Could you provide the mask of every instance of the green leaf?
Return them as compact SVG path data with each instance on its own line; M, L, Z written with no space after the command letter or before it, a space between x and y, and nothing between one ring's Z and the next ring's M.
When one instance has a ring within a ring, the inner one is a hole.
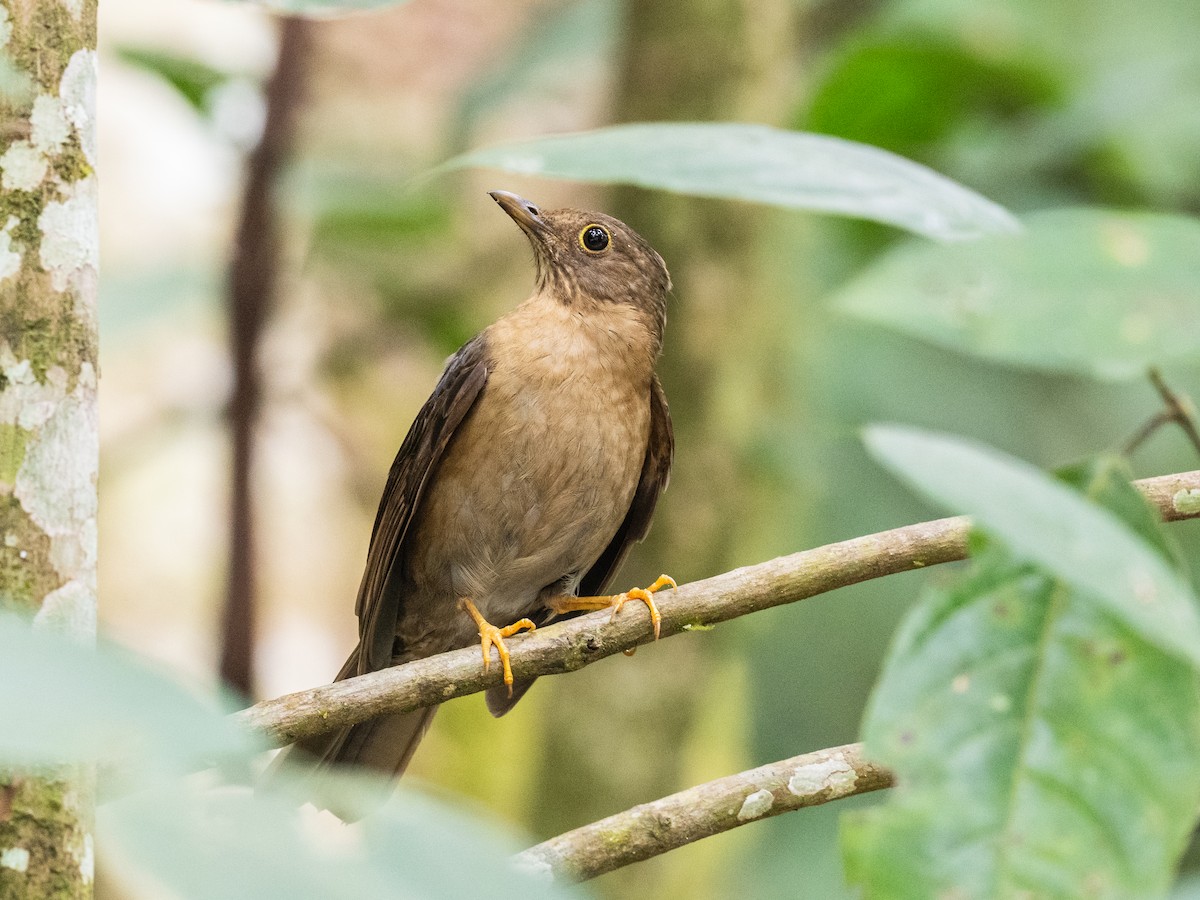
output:
M1138 490L1131 489L1132 473L1127 462L1119 456L1105 454L1086 459L1082 461L1056 470L1056 477L1110 511L1175 568L1181 572L1187 571L1179 549L1169 532L1163 525L1160 513Z
M981 538L970 573L949 587L929 590L902 625L870 704L863 730L870 755L895 770L900 784L884 808L842 820L847 871L869 897L1152 896L1164 894L1190 834L1200 796L1200 684L1193 667L1143 639L1084 591L1073 589L1042 568L1018 561L992 539ZM1167 560L1171 556L1162 525L1130 481L1128 467L1117 458L1101 457L1073 467L1062 476L1083 494L1102 504Z
M1034 563L1102 605L1138 637L1200 668L1200 622L1195 595L1172 566L1119 518L1026 463L965 439L894 426L871 426L866 433L867 448L876 459L920 492L957 512L970 514L983 531L1003 541L1016 556Z
M198 113L207 114L209 110L208 104L211 91L231 78L229 73L223 72L194 59L159 50L133 47L118 47L117 52L120 59L130 65L157 75L177 90Z
M803 125L816 131L880 146L900 154L920 156L945 139L955 127L984 120L991 126L1046 105L1055 96L1051 77L1023 61L990 58L971 46L960 46L939 36L907 33L852 41L817 87Z
M1195 274L1200 270L1200 219L1177 215L1123 213L1094 207L1047 211L1027 216L1023 234L988 238L968 245L940 246L911 242L891 251L841 292L836 305L854 315L952 349L1005 363L1109 379L1131 378L1142 374L1147 366L1200 358L1200 295Z
M123 773L140 776L157 772L185 772L224 760L246 758L260 749L260 745L226 719L233 706L203 702L151 667L120 648L106 644L93 648L41 630L33 630L29 621L10 615L0 615L0 758L0 762L21 766L78 762L118 763Z
M1093 600L1035 567L1014 561L1001 547L988 546L965 578L949 588L928 590L899 631L863 724L868 755L895 771L899 784L882 808L842 818L842 840L848 876L868 898L1149 897L1164 894L1189 837L1200 798L1200 688L1194 668L1148 642Z
M488 167L517 173L592 182L629 184L693 195L752 201L784 207L863 218L893 225L939 240L962 240L1019 230L1019 224L1002 207L927 168L883 150L827 136L786 131L763 126L728 123L655 123L617 126L588 132L554 136L473 151L446 162L441 168Z
M473 818L411 790L403 790L392 802L354 826L346 826L327 814L318 816L311 807L301 810L289 797L228 786L213 790L191 783L164 783L99 807L97 819L103 850L187 900L225 900L232 897L277 898L292 900L360 900L365 897L442 898L449 900L477 895L506 900L578 896L532 876L512 870L509 860L515 849L502 836ZM339 788L345 796L391 790L390 783L362 778L341 778Z

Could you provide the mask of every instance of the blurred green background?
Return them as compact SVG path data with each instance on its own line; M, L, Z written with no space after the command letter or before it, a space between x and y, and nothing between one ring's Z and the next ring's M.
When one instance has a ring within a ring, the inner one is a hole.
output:
M972 436L1048 467L1121 443L1159 407L1150 385L1033 374L955 354L838 313L827 298L898 240L918 240L881 226L627 188L607 189L472 170L410 182L453 154L498 141L638 120L747 121L821 132L881 146L926 164L1020 213L1077 203L1200 214L1200 8L1191 0L995 0L675 0L480 3L476 0L416 0L397 8L313 25L308 87L292 162L281 177L286 232L283 288L261 351L267 396L256 468L261 636L256 661L264 697L329 680L354 642L353 602L375 506L392 456L450 351L528 294L533 269L524 239L484 193L511 189L541 204L603 209L631 223L664 255L676 283L661 370L678 435L674 474L651 535L618 576L620 585L646 584L665 570L681 582L935 515L868 460L857 437L866 422L902 421ZM244 156L262 124L261 80L273 63L275 22L251 7L198 0L109 0L101 6L103 145L102 617L111 633L199 680L212 679L225 566L227 451L222 411L229 384L222 293ZM447 704L413 762L411 775L539 839L711 778L855 738L864 703L895 624L928 572L890 578L683 637L540 684L507 718L492 721L478 697ZM862 800L774 818L599 879L595 893L610 897L844 896L836 817ZM1139 476L1196 468L1195 454L1177 432L1158 434L1133 460ZM1200 395L1200 369L1176 367L1164 373L1177 389ZM1186 522L1173 530L1200 559L1200 525Z

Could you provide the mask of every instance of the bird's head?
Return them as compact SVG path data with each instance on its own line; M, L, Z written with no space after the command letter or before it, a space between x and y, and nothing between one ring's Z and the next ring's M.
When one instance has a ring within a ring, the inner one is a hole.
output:
M665 319L666 294L671 290L671 280L662 257L634 230L611 216L569 208L546 210L514 194L503 191L491 191L490 195L527 235L534 250L539 290L550 290L564 302L625 303L646 311L660 321Z

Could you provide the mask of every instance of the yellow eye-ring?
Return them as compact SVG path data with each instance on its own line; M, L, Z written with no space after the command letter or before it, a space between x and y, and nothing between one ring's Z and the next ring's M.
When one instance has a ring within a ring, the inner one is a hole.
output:
M589 253L598 254L608 249L610 242L610 234L608 230L599 224L590 224L581 230L579 237L580 246Z

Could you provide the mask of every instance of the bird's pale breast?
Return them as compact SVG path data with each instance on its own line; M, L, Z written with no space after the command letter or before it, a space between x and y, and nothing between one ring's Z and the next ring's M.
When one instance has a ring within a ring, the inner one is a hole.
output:
M536 296L487 330L489 377L483 394L452 442L425 495L408 542L406 589L398 631L407 653L418 655L468 644L475 638L476 626L465 613L450 612L460 597L470 597L489 621L500 626L539 610L538 592L557 581L586 572L604 550L626 516L643 466L649 431L653 351L642 319L623 306L583 314L552 299Z

